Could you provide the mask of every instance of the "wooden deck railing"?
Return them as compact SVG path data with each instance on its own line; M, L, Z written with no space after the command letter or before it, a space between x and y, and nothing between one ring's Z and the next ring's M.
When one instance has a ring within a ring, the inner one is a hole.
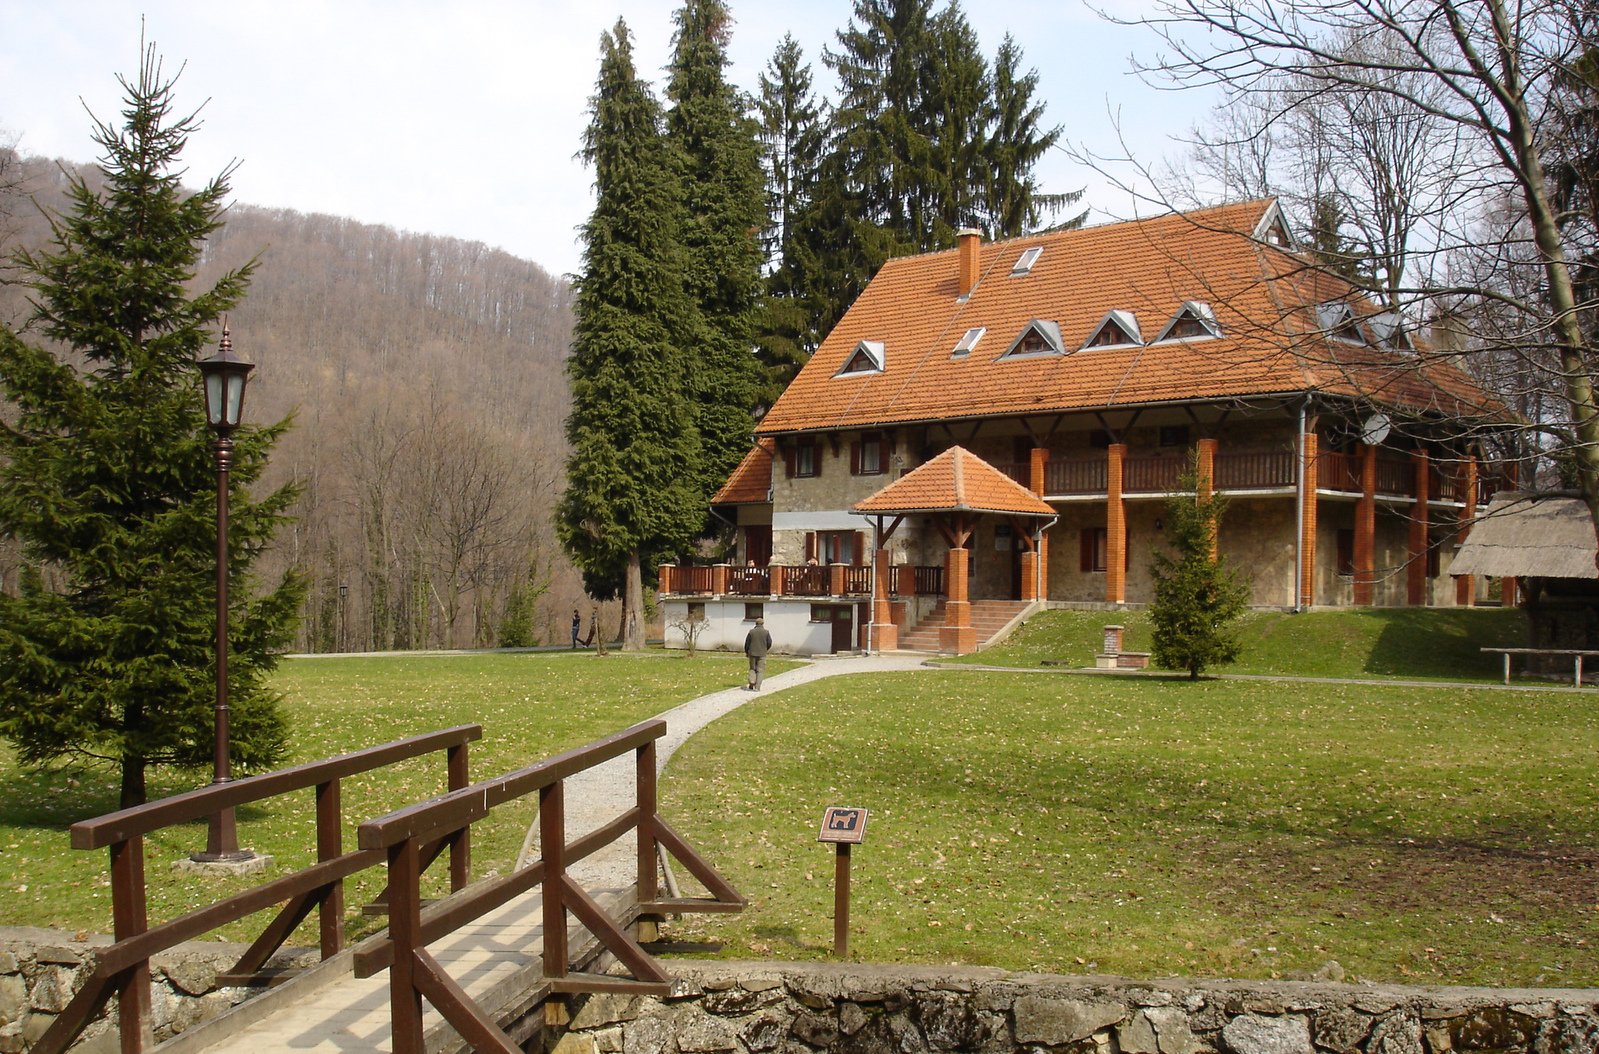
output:
M1291 487L1296 483L1295 455L1287 450L1250 453L1218 453L1214 461L1214 486L1220 490L1243 490Z
M1045 463L1045 490L1047 494L1058 495L1083 494L1104 494L1107 488L1107 468L1105 456L1098 457L1064 459Z
M318 910L321 956L325 960L344 948L343 881L352 874L383 863L383 854L369 850L343 852L340 780L439 750L446 753L446 782L451 790L468 785L467 744L482 737L479 725L464 725L283 770L218 784L77 823L70 828L71 845L80 849L109 848L115 943L96 952L95 966L67 1006L32 1047L32 1054L61 1054L115 995L117 999L122 1054L141 1054L151 1031L150 957L274 905L284 905L231 969L218 976L221 983L240 986L272 979L262 968L310 912ZM234 808L314 786L317 863L154 927L148 926L143 839L152 832L210 817L223 808ZM451 889L464 888L469 879L470 855L469 832L463 830L434 837L418 849L419 867L425 867L449 848Z
M1128 493L1156 493L1165 494L1174 492L1179 488L1181 476L1186 463L1183 459L1175 457L1129 457L1123 461L1123 492Z
M731 568L729 576L729 592L734 595L749 596L762 596L770 593L770 567L745 566Z
M423 1054L422 999L426 997L478 1052L521 1054L519 1049L426 950L426 945L537 886L542 894L543 982L531 1001L565 993L590 992L666 995L671 987L661 966L567 874L568 867L636 829L637 897L640 917L694 911L740 911L747 902L657 813L656 742L667 729L659 718L508 774L361 824L358 837L363 850L387 854L390 890L388 939L357 956L356 974L365 977L389 967L394 1054ZM537 792L541 859L504 876L485 882L422 909L419 880L426 848L436 840L461 835L495 808ZM565 780L630 751L634 754L636 803L616 818L569 844L566 839ZM570 971L567 912L571 912L632 975L628 978ZM661 899L657 885L657 855L664 846L711 892L712 898Z
M916 596L944 596L944 568L940 566L916 566L914 578Z
M785 595L812 596L820 597L830 595L831 577L827 566L811 564L787 567L784 572L784 582L783 591Z

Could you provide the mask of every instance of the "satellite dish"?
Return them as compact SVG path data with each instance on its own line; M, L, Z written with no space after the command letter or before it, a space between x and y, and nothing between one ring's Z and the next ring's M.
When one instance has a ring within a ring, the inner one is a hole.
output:
M1384 414L1378 412L1372 414L1361 423L1361 441L1370 445L1376 445L1381 443L1389 436L1392 426L1390 419Z

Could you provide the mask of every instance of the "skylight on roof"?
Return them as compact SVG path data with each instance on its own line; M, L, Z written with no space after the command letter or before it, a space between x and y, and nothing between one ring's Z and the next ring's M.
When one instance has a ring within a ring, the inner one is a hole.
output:
M1029 273L1043 252L1043 246L1026 249L1014 264L1011 274L1015 276L1025 275Z
M967 355L974 350L980 340L986 332L986 327L975 327L967 330L953 349L953 356L962 356Z

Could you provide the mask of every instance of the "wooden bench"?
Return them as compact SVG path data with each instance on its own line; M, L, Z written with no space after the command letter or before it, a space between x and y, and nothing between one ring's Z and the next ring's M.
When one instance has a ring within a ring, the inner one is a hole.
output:
M1485 653L1497 653L1503 655L1503 668L1504 684L1511 684L1511 655L1544 656L1573 656L1574 664L1573 670L1574 686L1580 687L1582 682L1584 657L1599 656L1599 650L1557 649L1505 647L1484 647L1479 650Z

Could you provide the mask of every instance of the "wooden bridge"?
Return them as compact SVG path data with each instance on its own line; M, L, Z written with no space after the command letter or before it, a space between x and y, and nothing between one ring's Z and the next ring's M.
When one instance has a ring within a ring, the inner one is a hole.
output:
M669 977L633 935L673 913L742 910L745 901L658 813L656 744L667 727L659 718L495 779L468 783L467 745L482 736L479 725L460 726L309 764L206 788L75 824L70 831L74 848L109 850L115 943L103 949L73 1000L32 1048L34 1054L62 1054L115 996L121 1054L198 1054L276 1054L282 1052L449 1054L466 1050L513 1054L543 1026L564 1024L566 996L581 992L667 993ZM143 838L156 830L205 818L221 810L315 788L317 863L154 927L146 918ZM223 1015L154 1048L151 1031L150 956L277 904L282 908L219 984L274 986ZM343 850L340 780L436 751L445 754L448 793L359 824L357 849ZM540 857L520 863L508 875L470 882L470 829L494 808L537 793ZM635 798L618 816L569 841L565 792L568 779L632 754ZM344 938L344 878L370 867L386 867L387 930L351 948ZM621 889L584 889L569 868L636 834L636 883ZM321 962L298 975L267 972L266 964L312 911L318 912ZM703 898L662 897L656 874L661 852L672 854L711 894ZM423 873L447 856L451 894L424 905ZM603 961L617 964L626 973L598 972Z

